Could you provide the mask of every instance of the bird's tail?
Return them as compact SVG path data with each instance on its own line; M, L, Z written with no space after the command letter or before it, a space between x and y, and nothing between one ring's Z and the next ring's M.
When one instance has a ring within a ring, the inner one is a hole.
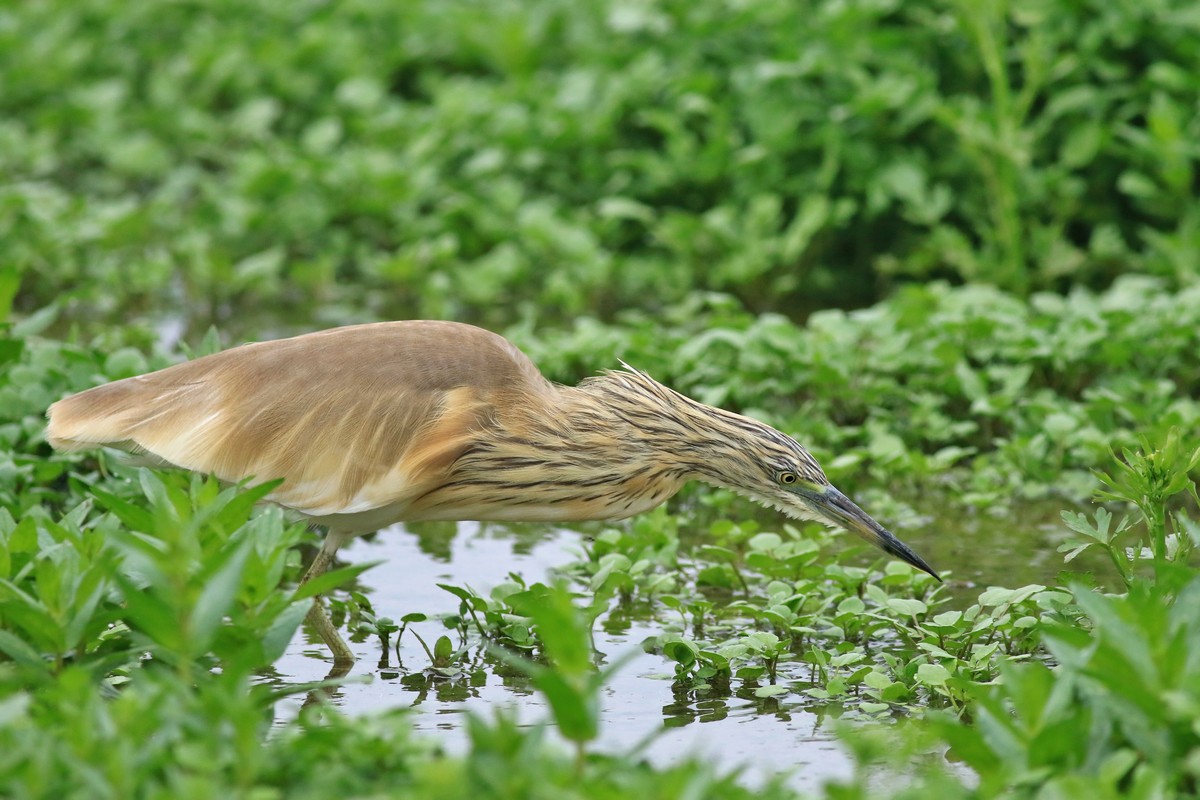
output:
M48 422L45 439L58 451L71 452L105 446L134 451L138 449L132 441L132 430L145 420L146 410L132 400L136 389L131 383L134 379L127 379L100 386L65 398L51 405L47 412Z

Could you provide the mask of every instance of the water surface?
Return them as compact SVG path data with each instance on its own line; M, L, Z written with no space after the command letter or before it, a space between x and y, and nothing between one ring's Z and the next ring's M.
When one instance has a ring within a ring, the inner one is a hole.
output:
M607 752L624 752L651 736L647 756L656 763L671 763L686 755L697 755L728 769L743 768L750 784L783 772L795 788L813 790L828 780L849 777L852 763L828 726L794 694L768 700L746 696L716 697L673 689L671 665L662 657L645 653L640 643L660 632L651 621L600 618L595 630L596 647L605 663L632 655L603 689L601 735L595 748ZM431 616L457 613L459 600L436 584L468 585L485 595L512 570L529 582L548 581L554 568L576 561L585 533L545 526L499 526L465 522L406 527L398 524L343 548L339 557L346 562L384 561L359 579L377 614L397 619L417 610ZM429 666L429 659L414 637L407 633L400 641L399 664L392 653L382 662L378 638L350 643L358 658L349 682L333 694L332 701L351 716L397 707L410 708L414 730L437 739L451 753L465 748L465 714L491 715L497 706L512 709L523 724L540 724L552 718L547 706L523 679L495 669L477 649L472 654L475 678L433 685L405 678ZM1055 508L1051 517L1044 508L1021 520L980 516L949 521L932 517L896 532L937 568L952 572L951 589L958 605L969 604L986 585L1019 586L1030 582L1052 583L1064 565L1056 548L1064 533ZM321 680L329 669L328 652L311 631L302 630L276 668L279 682L298 683ZM430 644L446 631L440 621L435 619L412 626ZM280 704L281 722L298 712L302 697ZM1081 560L1080 568L1095 568L1095 561Z

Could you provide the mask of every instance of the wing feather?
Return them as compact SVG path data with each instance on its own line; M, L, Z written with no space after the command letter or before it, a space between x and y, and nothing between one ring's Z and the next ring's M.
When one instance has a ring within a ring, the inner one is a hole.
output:
M246 345L152 373L107 384L64 399L49 408L48 440L59 450L75 450L104 445L144 454L182 468L213 474L225 481L285 479L270 499L313 517L362 514L385 508L398 520L408 498L428 491L480 431L495 423L496 397L512 395L532 398L554 391L528 359L501 336L471 326L444 322L396 322L347 327L281 340Z

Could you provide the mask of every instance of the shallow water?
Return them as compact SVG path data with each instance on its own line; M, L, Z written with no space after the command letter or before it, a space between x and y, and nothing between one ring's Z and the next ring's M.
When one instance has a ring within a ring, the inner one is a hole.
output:
M783 772L796 789L813 790L828 780L850 776L851 762L829 728L797 698L708 697L673 692L670 664L660 656L643 653L641 642L657 631L636 621L606 625L603 616L595 628L596 647L607 663L633 654L603 689L600 751L621 752L634 748L643 738L654 737L645 754L656 763L670 763L692 753L728 769L742 768L750 785ZM583 533L546 527L440 523L418 527L415 535L399 524L343 548L339 557L347 563L384 560L359 579L377 614L395 619L417 610L431 616L456 613L459 600L435 584L468 585L483 595L514 571L530 583L547 580L554 567L575 561ZM350 715L397 707L410 708L412 726L453 752L465 748L464 714L490 715L495 707L510 707L524 725L550 720L550 710L522 679L501 678L489 665L480 664L476 680L420 686L402 681L405 675L428 666L428 657L411 633L401 638L399 668L393 655L382 665L378 638L350 643L359 659L348 683L333 694L332 701ZM1031 582L1049 583L1062 568L1061 555L1054 551L1064 526L1037 514L1021 521L983 517L949 522L933 519L897 533L939 569L953 569L952 592L965 606L987 585L1019 586ZM277 665L273 680L291 684L321 680L328 670L328 652L311 631L303 630ZM430 644L446 630L437 619L412 626ZM303 698L293 698L277 707L281 723L297 714Z
M644 753L655 763L671 763L685 754L697 754L726 768L746 766L746 778L751 784L784 771L793 771L791 782L800 788L815 787L828 779L849 776L851 763L815 715L785 702L774 703L776 712L762 714L762 700L677 698L672 691L671 666L659 656L644 653L639 643L656 631L634 623L621 633L606 632L602 619L595 632L596 646L607 662L633 654L603 689L601 735L597 748L612 753L633 749L644 737L659 734ZM373 541L357 540L341 551L341 559L351 563L383 559L387 561L365 574L360 581L378 613L396 618L416 610L430 615L457 612L458 599L437 587L436 583L467 584L484 593L514 570L529 582L546 581L553 566L571 561L582 534L569 530L549 530L540 542L506 536L502 527L460 523L451 541L430 547L398 525L382 531ZM346 684L333 695L333 702L350 715L400 706L412 709L411 723L417 731L436 737L451 752L465 747L464 715L470 712L489 716L497 705L512 708L521 722L533 725L551 718L544 701L520 680L507 685L489 668L483 685L452 692L449 699L402 685L393 655L391 668L381 669L379 639L350 643L359 659L350 676L371 678ZM328 672L328 655L323 644L305 629L277 664L277 680L288 684L320 680ZM405 666L420 670L429 659L410 633L401 638L400 657ZM413 626L430 645L444 630L440 622L430 621ZM279 705L280 722L296 714L303 698L294 698ZM448 543L449 553L437 553Z

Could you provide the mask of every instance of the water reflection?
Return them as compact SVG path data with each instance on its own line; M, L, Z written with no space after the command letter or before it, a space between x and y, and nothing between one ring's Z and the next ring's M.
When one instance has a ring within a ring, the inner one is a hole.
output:
M448 632L438 617L458 613L459 599L436 584L468 585L485 595L514 571L530 583L548 580L555 567L573 562L602 524L567 530L540 525L483 525L472 523L427 523L393 527L356 541L340 552L345 562L385 561L360 577L360 588L380 615L398 619L414 611L429 616L384 649L377 638L352 637L351 645L359 659L347 685L322 690L345 712L355 714L409 706L414 729L434 735L451 752L465 745L464 714L490 715L497 706L513 707L520 723L533 726L552 717L524 675L475 645L452 668L435 669L413 632L431 644ZM782 696L758 697L756 683L738 679L701 686L674 682L672 665L659 654L642 652L641 642L660 633L663 619L690 626L692 619L636 599L615 606L596 623L595 644L601 662L614 660L633 650L633 657L603 689L601 750L620 751L648 736L653 738L647 756L660 763L674 762L683 754L699 755L728 768L747 766L749 775L767 776L791 768L793 785L802 790L816 788L823 780L849 776L851 763L822 721L841 714L838 705L825 705L802 694L812 679L809 665L798 662L780 666L779 680L793 690ZM899 534L940 568L950 571L956 604L969 605L987 585L1051 584L1062 569L1061 555L1054 551L1062 535L1057 505L1047 506L1019 519L973 516L919 520ZM325 676L328 654L321 641L305 630L266 681L280 685L314 682ZM680 532L688 541L701 541L707 524L699 522ZM280 706L281 721L294 715L302 703L300 698ZM1071 566L1103 574L1104 565L1081 559ZM761 514L763 530L779 529L779 517ZM876 562L879 553L863 548L863 563ZM744 509L723 509L733 518Z
M753 689L737 685L727 696L707 695L699 689L681 690L672 684L670 667L659 655L645 653L640 643L659 632L647 623L651 607L639 601L619 605L599 620L594 640L602 663L633 655L602 690L601 751L622 752L641 739L652 739L645 756L658 764L675 763L683 754L695 754L729 769L744 767L751 783L800 765L792 781L799 789L814 788L825 779L850 775L850 762L813 716L797 704L753 696ZM586 533L535 526L485 526L465 523L425 527L414 537L398 526L352 543L339 554L347 563L380 560L387 562L361 575L360 584L380 616L399 617L418 610L431 618L411 626L430 644L446 632L436 615L457 613L458 599L435 584L467 584L484 594L510 571L521 573L528 582L547 580L553 568L572 561L585 543ZM384 654L377 638L352 637L350 644L359 660L345 685L325 690L333 703L348 714L369 713L392 707L411 707L410 722L416 730L434 736L451 753L465 746L465 713L490 716L496 707L512 707L522 725L540 724L552 717L542 698L532 690L526 677L477 646L466 653L456 674L448 676L429 670L429 656L408 632ZM319 681L326 674L328 652L307 630L298 637L268 680L279 685ZM302 697L278 705L278 723L292 718L300 710ZM714 724L686 725L687 719Z
M696 723L720 722L733 717L754 717L771 718L784 723L792 722L797 716L820 718L830 707L827 703L807 703L793 695L789 697L772 696L760 697L755 692L759 685L751 682L740 682L734 687L727 681L711 681L707 686L695 687L677 682L671 686L672 701L661 707L665 727L677 728Z

